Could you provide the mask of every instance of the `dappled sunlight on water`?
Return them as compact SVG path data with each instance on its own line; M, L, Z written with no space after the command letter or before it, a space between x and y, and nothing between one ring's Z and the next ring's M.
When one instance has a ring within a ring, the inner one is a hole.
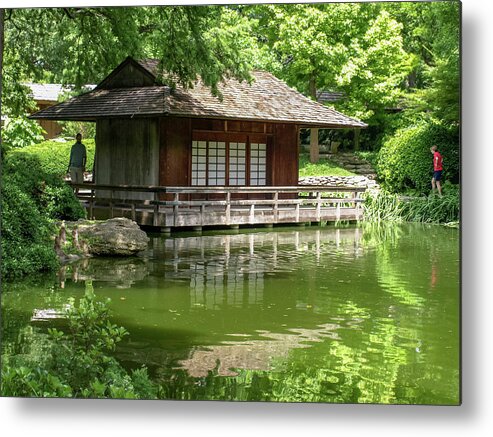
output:
M459 254L458 231L437 226L407 225L369 225L360 227L287 228L276 232L251 230L232 234L223 233L152 238L149 250L137 257L124 259L91 259L67 266L60 271L54 288L12 286L5 294L2 312L19 322L1 325L11 342L15 344L15 331L25 318L27 324L35 313L35 326L48 326L69 297L83 295L86 283L91 283L97 296L111 298L114 321L130 330L130 339L118 349L118 355L130 368L146 364L166 389L169 398L301 401L454 404L458 402L459 366Z

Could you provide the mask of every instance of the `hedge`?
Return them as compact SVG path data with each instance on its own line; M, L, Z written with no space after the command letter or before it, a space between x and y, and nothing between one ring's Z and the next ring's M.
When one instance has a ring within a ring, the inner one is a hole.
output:
M442 155L444 171L443 176L444 180L454 183L458 183L460 174L459 137L458 127L450 127L434 122L426 122L409 128L398 130L393 137L386 141L379 152L376 168L378 179L382 186L392 192L403 192L410 189L415 189L422 193L428 193L431 188L431 180L433 172L432 157L430 150L432 145L437 145L438 149Z
M31 155L38 158L43 171L49 174L62 175L66 174L69 161L71 148L75 141L64 142L54 141L44 141L44 142L19 149L13 150L9 153L14 154L18 153ZM83 144L86 146L87 154L87 161L86 168L89 172L92 170L94 161L95 145L95 141L91 139L82 140Z

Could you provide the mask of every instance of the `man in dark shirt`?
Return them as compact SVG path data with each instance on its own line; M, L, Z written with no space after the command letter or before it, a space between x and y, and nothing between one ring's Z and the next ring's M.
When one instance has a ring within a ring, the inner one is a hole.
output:
M76 143L72 146L70 156L68 171L70 175L72 183L80 184L84 182L83 177L85 170L86 162L87 158L86 149L85 145L81 143L82 136L79 132L76 136Z

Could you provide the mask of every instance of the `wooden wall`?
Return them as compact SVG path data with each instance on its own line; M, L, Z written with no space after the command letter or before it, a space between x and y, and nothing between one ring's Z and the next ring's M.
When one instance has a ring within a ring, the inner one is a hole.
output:
M298 153L298 130L296 125L292 124L276 124L274 130L273 160L272 165L272 186L294 186L298 185L299 158Z
M232 140L241 141L237 138L239 134L260 135L267 139L268 149L267 184L277 186L294 186L298 184L298 130L295 124L281 124L230 120L206 119L196 119L173 117L162 117L160 121L160 159L159 184L165 186L190 186L190 155L192 138L202 134L205 139L214 133L221 134L221 141L230 136Z
M96 184L155 185L159 185L159 120L155 118L143 119L107 119L97 121L96 130L95 178ZM150 197L147 195L134 193L132 197L144 199Z
M219 135L223 138L235 138L246 133L242 133L237 130L242 128L241 124L232 123L235 131L229 131L231 122L222 120L193 120L189 118L169 117L147 119L111 119L97 121L95 168L95 183L100 184L111 184L177 186L190 186L191 150L193 135ZM242 125L252 139L261 135L268 143L267 184L275 186L296 186L298 182L298 126L291 124L254 123ZM146 195L139 195L138 198L145 199Z
M38 122L45 131L45 133L43 133L43 137L48 140L48 139L52 139L57 137L61 134L62 130L62 128L56 121L50 120L38 120Z
M108 77L102 84L103 88L108 89L114 88L135 87L150 86L154 84L154 80L149 75L144 72L139 68L130 63L123 66L119 71L115 71L115 73Z
M48 120L40 119L42 120L37 120L38 124L46 131L43 135L45 139L52 139L57 137L61 134L62 130L61 125L57 122L52 120ZM37 101L37 105L39 110L48 108L48 107L52 106L58 102Z
M160 144L159 159L160 163L159 168L159 184L163 186L189 186L190 182L190 173L189 169L190 161L190 154L192 143L192 137L191 120L187 118L164 117L160 119L160 135L161 139Z

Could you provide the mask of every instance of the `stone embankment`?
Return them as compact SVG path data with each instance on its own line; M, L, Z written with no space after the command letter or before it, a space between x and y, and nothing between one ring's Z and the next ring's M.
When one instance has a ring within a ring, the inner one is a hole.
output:
M376 173L370 163L358 157L352 153L331 153L327 154L321 154L321 158L327 158L336 163L341 167L356 174L353 176L309 176L299 178L299 185L309 185L332 186L364 188L372 192L378 191L380 188L376 180Z
M366 188L367 192L373 195L377 194L379 192L380 188L376 181L365 176L311 176L299 178L299 185L324 186L349 187L360 188Z
M363 188L374 189L378 189L379 187L376 181L365 176L310 176L299 178L299 185L309 185L332 186Z
M374 169L369 162L359 157L352 153L344 152L345 153L329 154L328 153L327 158L336 163L347 170L352 172L358 175L362 175L367 177L370 179L376 179L376 173Z

